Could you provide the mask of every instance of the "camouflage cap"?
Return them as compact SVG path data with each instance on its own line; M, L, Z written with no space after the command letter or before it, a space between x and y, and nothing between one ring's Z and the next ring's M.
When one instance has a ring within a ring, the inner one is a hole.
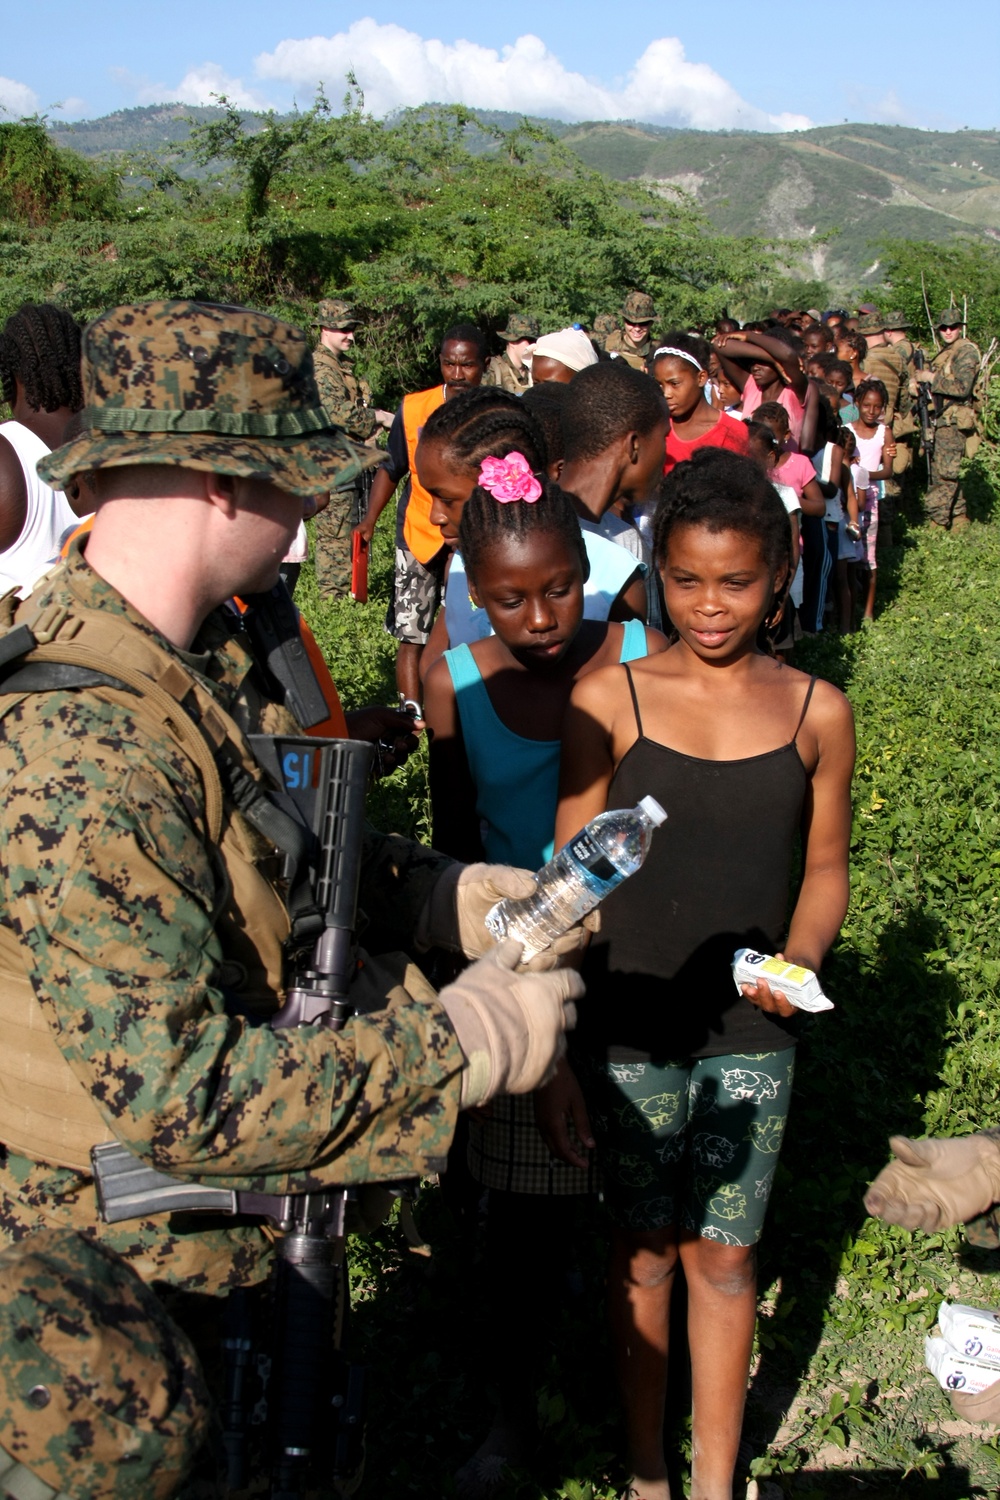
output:
M75 475L89 470L130 465L170 465L231 476L264 479L295 495L312 495L346 483L366 465L341 429L332 426L320 403L309 346L304 332L267 314L236 307L188 301L155 301L114 308L91 323L83 335L82 375L85 406L80 415L82 432L38 462L39 476L54 488L64 488Z
M539 337L539 323L535 318L522 314L510 314L506 328L498 333L498 337L505 341L515 341L527 339L534 340Z
M0 1489L17 1495L78 1500L160 1500L175 1493L205 1438L209 1424L209 1396L194 1349L138 1275L116 1254L70 1230L44 1230L0 1252Z
M594 320L592 333L595 338L602 339L618 329L618 318L615 314L603 313L597 315Z
M883 320L885 330L890 331L901 331L912 327L901 310L895 310L886 314Z
M637 324L653 322L657 316L652 298L648 294L637 291L631 291L625 298L622 309L622 314L626 321Z
M326 298L319 302L312 325L337 331L350 331L356 328L361 321L352 306L342 299Z
M964 318L962 312L953 305L939 313L935 325L937 329L944 327L964 327Z
M861 334L884 332L886 326L885 319L876 312L869 312L861 316L858 320L856 331Z

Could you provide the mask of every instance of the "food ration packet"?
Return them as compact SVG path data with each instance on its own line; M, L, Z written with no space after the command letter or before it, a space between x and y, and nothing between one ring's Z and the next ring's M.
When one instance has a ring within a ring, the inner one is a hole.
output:
M735 953L732 968L733 977L738 991L743 983L756 983L758 979L763 979L784 994L790 1003L801 1010L813 1013L832 1010L834 1004L823 994L818 976L814 971L748 948L742 948Z

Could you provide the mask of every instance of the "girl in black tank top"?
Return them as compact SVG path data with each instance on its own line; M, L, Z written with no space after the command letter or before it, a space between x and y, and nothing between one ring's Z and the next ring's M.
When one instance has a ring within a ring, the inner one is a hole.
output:
M706 448L665 480L653 538L676 644L655 659L593 673L574 690L565 726L557 848L603 808L632 806L651 793L669 813L643 868L607 900L583 970L588 984L572 1051L584 1088L566 1063L539 1098L539 1119L553 1154L572 1160L567 1119L588 1146L597 1140L614 1231L609 1293L627 1423L632 1500L666 1500L668 1493L662 1439L670 1292L678 1257L687 1278L694 1405L692 1495L707 1500L731 1496L756 1313L754 1257L787 1112L797 1014L784 996L762 983L736 991L730 968L737 947L755 947L817 970L846 913L854 723L846 700L831 686L774 661L762 647L766 622L780 614L794 563L788 517L777 493L748 458ZM802 877L789 912L794 854L800 840Z

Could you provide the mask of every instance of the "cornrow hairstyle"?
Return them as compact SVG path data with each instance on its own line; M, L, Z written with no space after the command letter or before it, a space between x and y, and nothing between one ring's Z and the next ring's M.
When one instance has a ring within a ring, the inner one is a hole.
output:
M462 392L436 409L422 428L421 440L441 442L448 462L460 470L477 469L486 456L502 458L514 451L520 451L534 470L544 470L548 460L547 448L541 428L530 411L516 395L496 387L478 386Z
M786 431L791 430L787 410L778 402L766 402L758 406L753 413L754 423L770 425L773 421L783 426Z
M849 330L839 335L838 342L846 345L856 352L860 360L864 360L867 356L868 348L867 340L859 332Z
M707 372L712 349L710 343L700 336L673 329L657 341L659 346L669 346L681 350L697 360L700 367ZM649 355L648 363L649 372L652 376L655 361L654 352Z
M654 554L658 567L665 567L671 533L680 525L702 526L714 533L733 531L758 540L767 565L775 571L786 563L790 576L792 532L788 514L773 485L751 459L724 449L704 448L696 451L688 462L677 465L663 481L654 522ZM775 442L770 429L763 428L770 442ZM747 424L752 428L764 424Z
M863 380L858 386L855 392L855 403L859 405L863 397L872 391L879 396L885 409L888 403L888 395L886 385L879 379L870 377Z
M484 362L488 355L488 347L486 338L483 332L476 326L468 323L462 323L451 327L444 334L441 341L441 350L448 341L472 343L477 348Z
M569 385L563 413L565 456L567 462L594 458L633 431L644 436L669 417L660 389L649 376L631 367L625 360L617 359L586 368L577 374Z
M571 554L579 557L583 582L589 578L590 563L575 507L569 495L542 474L537 474L544 491L534 503L521 500L503 503L479 485L474 489L463 510L459 526L459 545L468 575L472 579L489 551L507 540L523 541L538 534L556 534L563 538Z
M753 419L745 423L749 447L759 446L763 452L777 455L779 451L779 445L776 437L771 427L765 422Z
M543 432L547 454L548 465L552 465L564 459L563 411L570 386L565 382L546 381L533 384L518 398L523 406L529 410Z
M83 407L81 372L81 330L68 312L52 304L27 303L8 318L0 335L0 378L4 399L11 407L16 399L17 380L21 382L27 404L37 411L53 412L64 406L76 411Z

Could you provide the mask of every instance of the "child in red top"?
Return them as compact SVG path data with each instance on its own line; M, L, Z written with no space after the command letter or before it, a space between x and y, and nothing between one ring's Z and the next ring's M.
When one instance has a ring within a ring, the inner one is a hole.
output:
M743 422L715 409L705 397L711 348L705 339L678 331L667 334L663 345L656 350L650 361L650 373L662 390L672 421L667 435L664 473L669 473L676 465L689 459L701 447L719 447L746 454L747 440Z

